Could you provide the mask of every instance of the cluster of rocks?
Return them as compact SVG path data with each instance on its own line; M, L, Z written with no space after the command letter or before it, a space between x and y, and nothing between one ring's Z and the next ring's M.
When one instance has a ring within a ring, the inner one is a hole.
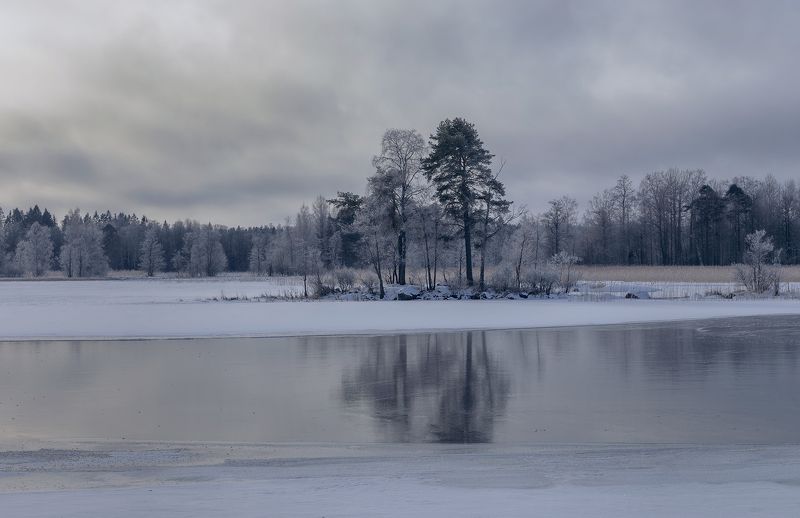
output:
M426 300L485 300L504 299L517 300L541 296L524 292L500 292L490 289L481 291L474 288L468 288L454 289L446 285L438 285L432 290L424 290L414 285L390 285L385 287L385 293L384 300L395 301ZM344 293L337 291L322 298L330 300L379 300L378 294L361 289L354 289Z

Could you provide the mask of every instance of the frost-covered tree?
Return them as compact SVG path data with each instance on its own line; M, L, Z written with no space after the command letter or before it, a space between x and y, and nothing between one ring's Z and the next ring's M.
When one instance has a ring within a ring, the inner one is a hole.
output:
M387 263L393 252L393 234L390 229L388 221L384 216L385 206L373 196L367 196L357 217L355 224L362 236L361 242L363 250L362 252L372 267L377 277L379 290L378 294L381 299L385 297L384 280Z
M5 226L5 215L3 211L2 207L0 207L0 275L4 275L6 272L6 249Z
M188 263L187 267L189 272L192 276L205 276L212 277L226 270L227 266L227 258L221 243L219 231L210 223L192 231L186 238L186 242L185 247L188 247Z
M623 175L618 180L612 191L615 205L614 212L618 218L617 223L619 231L619 249L618 262L622 264L629 264L631 261L632 236L631 227L633 216L633 212L637 201L635 189L632 181L627 175Z
M508 244L507 261L511 263L514 276L514 281L517 290L521 292L525 274L530 269L538 269L540 260L542 236L541 225L539 219L525 213L514 231Z
M735 273L737 280L743 284L750 291L756 293L764 293L771 290L776 296L779 290L780 276L780 250L775 251L772 238L768 237L765 230L758 230L745 236L745 251L743 255L744 264L735 264Z
M584 217L586 252L590 256L591 262L601 264L608 264L613 261L614 256L613 237L613 225L616 218L616 202L614 192L610 190L605 190L592 197Z
M485 290L485 276L487 252L490 240L499 233L505 229L510 222L518 218L520 214L510 212L511 202L505 199L505 188L498 178L505 163L501 161L501 165L497 173L487 180L478 190L478 204L476 212L476 226L477 242L480 251L479 284L481 290Z
M155 273L163 271L165 265L163 249L158 237L158 229L157 225L150 225L145 232L143 240L140 247L139 269L147 274L151 278Z
M434 186L438 200L453 223L460 228L463 237L466 277L467 285L474 285L472 256L473 242L473 230L476 223L476 213L481 193L490 187L493 177L491 167L493 155L485 149L474 125L461 118L443 120L429 140L430 154L423 160L422 165L426 177Z
M25 239L18 244L16 254L16 258L19 268L24 274L39 277L44 275L48 272L52 265L53 259L53 244L50 235L49 229L36 222L31 225L26 233Z
M312 205L312 221L314 236L314 246L319 253L319 260L322 266L328 269L332 268L334 263L334 255L333 236L334 232L333 223L328 202L323 196L317 197Z
M383 135L380 154L372 158L376 173L368 179L369 189L375 200L383 205L382 215L389 219L390 227L396 238L397 270L397 282L402 285L406 283L406 276L409 222L414 204L423 187L418 181L422 172L422 162L426 150L424 138L415 130L389 129Z
M549 263L550 267L557 273L558 282L565 293L568 293L579 279L575 271L575 267L582 259L565 251L561 251L550 258Z
M566 196L549 201L550 208L543 215L542 220L547 233L549 250L551 256L556 255L567 247L569 241L573 234L577 210L577 203L573 198Z
M296 216L294 229L292 233L292 237L293 247L297 256L298 272L303 277L304 297L309 297L308 282L308 275L319 272L320 255L317 246L318 242L316 238L312 215L307 205L304 204Z
M436 287L442 248L442 237L444 226L444 214L442 208L436 201L430 199L425 203L419 203L415 205L414 233L418 242L417 248L421 250L422 261L425 271L427 288L431 290Z
M102 247L103 235L96 222L88 217L81 217L79 209L75 209L68 213L64 221L64 241L59 258L59 264L67 277L91 277L104 276L108 268L108 263Z
M272 266L270 259L270 253L269 242L266 235L262 234L255 234L252 239L252 244L249 256L249 270L253 273L260 275L271 273Z
M788 180L781 188L780 207L782 236L785 247L785 260L792 262L797 260L797 251L798 247L795 241L795 234L794 230L800 211L800 194L794 180Z

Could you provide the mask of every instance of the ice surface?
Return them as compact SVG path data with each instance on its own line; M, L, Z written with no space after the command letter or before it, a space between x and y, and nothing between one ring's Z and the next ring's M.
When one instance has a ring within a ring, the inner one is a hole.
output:
M800 499L800 452L794 447L710 447L670 446L588 447L579 446L498 448L494 447L399 448L377 446L365 448L312 448L314 456L304 456L280 447L246 448L248 457L219 462L202 451L167 450L164 456L140 452L116 453L122 466L117 470L98 473L96 452L81 467L79 459L65 465L56 454L48 473L26 471L27 464L9 468L5 463L8 454L0 454L4 486L14 483L35 485L38 478L49 478L51 484L63 481L73 489L60 491L33 491L16 489L0 494L2 515L23 518L45 517L222 516L253 517L271 516L306 517L440 517L444 516L563 517L583 516L622 517L795 516Z

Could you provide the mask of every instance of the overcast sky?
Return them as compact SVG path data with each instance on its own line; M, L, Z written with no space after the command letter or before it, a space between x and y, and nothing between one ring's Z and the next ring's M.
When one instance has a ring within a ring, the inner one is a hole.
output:
M388 127L415 128L427 137L441 119L462 116L475 123L488 149L508 162L503 174L511 200L538 212L550 198L570 193L582 202L626 173L638 181L645 173L670 167L701 168L719 179L744 174L787 178L800 172L800 30L800 5L793 1L517 1L239 1L5 0L0 8L0 207L44 205L62 215L68 207L133 211L161 219L190 218L229 224L280 222L303 202L341 189L362 193L383 131Z

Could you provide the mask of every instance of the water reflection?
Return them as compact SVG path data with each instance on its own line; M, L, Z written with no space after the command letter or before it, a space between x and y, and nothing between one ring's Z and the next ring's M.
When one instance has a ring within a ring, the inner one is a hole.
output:
M500 362L489 352L485 332L474 333L430 335L417 344L409 356L408 336L399 336L393 339L394 343L381 343L367 351L357 368L343 376L342 398L347 405L354 406L366 402L379 423L379 427L388 440L396 442L421 441L434 441L446 443L491 442L495 421L502 415L509 393L508 375L500 366Z
M772 317L670 324L387 336L103 342L0 343L0 443L28 438L178 441L297 442L590 443L800 443L800 377L798 373L800 323L796 317Z

